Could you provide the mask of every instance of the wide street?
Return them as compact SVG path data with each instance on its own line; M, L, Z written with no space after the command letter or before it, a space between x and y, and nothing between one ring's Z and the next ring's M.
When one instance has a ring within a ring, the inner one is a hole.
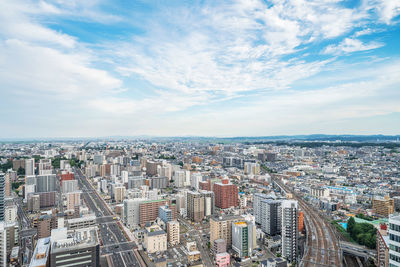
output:
M112 265L117 267L122 266L133 266L137 267L141 266L133 250L135 246L132 242L128 241L118 224L116 220L113 219L113 214L106 206L106 205L84 176L80 170L75 170L75 176L83 193L83 198L91 211L95 212L99 226L100 237L103 243L101 247L101 256L110 256Z

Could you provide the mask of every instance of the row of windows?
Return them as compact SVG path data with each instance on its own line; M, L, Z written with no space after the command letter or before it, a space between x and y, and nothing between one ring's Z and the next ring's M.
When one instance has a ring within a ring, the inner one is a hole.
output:
M392 260L400 263L400 257L392 254L390 254L390 259Z
M393 234L389 234L389 236L390 240L398 242L400 242L400 236L395 235Z
M390 224L389 227L390 229L395 231L400 232L400 225L392 224Z

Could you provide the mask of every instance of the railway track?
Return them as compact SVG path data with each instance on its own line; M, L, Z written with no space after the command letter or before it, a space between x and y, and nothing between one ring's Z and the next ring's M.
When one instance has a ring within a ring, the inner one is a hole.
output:
M299 205L303 212L306 220L307 240L307 246L305 249L305 253L299 265L305 267L326 266L342 266L339 250L338 242L336 236L331 228L331 225L313 208L306 202L295 194L280 182L276 183L286 192L293 194L293 198L298 201Z

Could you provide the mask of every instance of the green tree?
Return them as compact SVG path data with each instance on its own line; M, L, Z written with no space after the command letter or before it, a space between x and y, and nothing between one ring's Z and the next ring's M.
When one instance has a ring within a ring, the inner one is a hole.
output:
M17 171L17 175L25 175L25 169L21 167L19 167Z
M348 220L347 225L347 232L349 232L351 234L353 231L355 224L355 219L352 217L351 216Z

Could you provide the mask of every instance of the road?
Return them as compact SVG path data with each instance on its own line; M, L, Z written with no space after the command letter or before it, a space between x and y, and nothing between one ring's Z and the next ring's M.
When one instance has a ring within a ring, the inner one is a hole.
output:
M20 227L20 232L19 234L21 242L22 262L24 264L29 264L30 261L33 254L34 248L33 244L34 238L34 237L37 233L37 229L33 229L32 230L30 221L22 207L22 202L20 197L14 198L14 202L17 206L17 212L18 220Z
M207 245L201 238L202 234L195 228L189 223L182 218L178 218L178 221L184 225L188 230L188 234L196 240L197 247L200 252L202 260L206 267L207 266L214 266L212 259L211 259Z
M300 197L297 196L293 191L288 188L280 181L276 179L275 181L281 189L292 194L294 199L298 201L300 207L304 214L307 237L304 254L300 262L299 266L309 267L320 266L342 266L341 249L338 240L331 227L330 223L325 220L323 216Z
M126 266L139 267L141 266L136 254L134 253L135 245L126 238L116 220L113 219L113 215L104 202L91 185L79 169L75 170L75 176L78 181L81 190L83 191L82 196L90 210L94 212L97 218L97 221L100 225L99 229L100 237L103 243L100 250L101 251L101 255L110 256L112 265L118 267Z

